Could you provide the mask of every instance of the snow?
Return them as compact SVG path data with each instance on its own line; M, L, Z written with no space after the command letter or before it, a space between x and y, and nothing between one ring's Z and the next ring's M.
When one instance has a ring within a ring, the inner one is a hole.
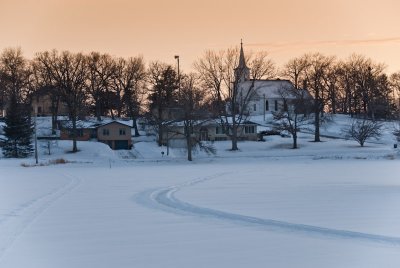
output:
M400 179L399 150L393 148L393 139L389 125L381 141L367 143L363 149L354 141L323 137L321 143L313 143L311 134L301 133L299 140L300 149L290 150L292 139L269 135L264 142L239 142L240 152L229 151L229 142L214 142L218 154L212 157L198 151L192 163L185 161L185 151L171 148L167 157L165 147L157 147L154 141L137 142L131 151L113 151L105 144L94 142L78 142L79 153L69 153L72 147L71 141L52 141L50 156L45 141L39 141L39 160L44 166L22 167L21 163L32 165L35 159L0 159L0 267L188 267L399 267L400 263ZM340 128L349 118L338 116L333 123L323 128L323 133L333 137L340 137ZM65 164L49 164L51 160L63 158L69 162ZM267 126L262 117L251 119Z

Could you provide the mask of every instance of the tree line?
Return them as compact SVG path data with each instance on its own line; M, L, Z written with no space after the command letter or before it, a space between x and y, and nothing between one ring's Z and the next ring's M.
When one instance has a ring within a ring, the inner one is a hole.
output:
M79 117L91 115L101 120L101 116L120 117L128 117L132 119L136 135L139 135L136 121L139 116L147 116L155 125L159 133L158 144L162 144L162 132L165 131L166 122L173 118L184 119L188 128L193 128L193 124L203 118L210 117L218 118L232 141L232 150L237 150L238 127L247 117L246 106L252 97L255 81L262 79L289 79L293 84L295 89L307 89L314 98L312 110L315 129L315 141L320 141L319 129L325 113L341 113L353 116L375 119L379 118L390 119L396 117L398 106L396 102L400 93L400 71L390 75L385 72L385 65L362 55L354 54L343 60L317 53L310 53L290 60L279 69L266 52L246 53L246 63L249 67L249 82L245 91L240 90L235 71L238 64L239 49L229 49L218 51L206 51L193 65L193 73L177 73L175 66L157 61L146 64L142 56L124 58L112 56L106 53L92 52L87 54L53 50L36 53L32 59L25 59L20 48L7 48L0 54L0 108L5 109L7 103L14 98L21 107L32 109L31 104L35 95L44 93L51 97L53 124L55 130L59 103L65 103L73 126L73 152L77 151L76 140L76 123Z

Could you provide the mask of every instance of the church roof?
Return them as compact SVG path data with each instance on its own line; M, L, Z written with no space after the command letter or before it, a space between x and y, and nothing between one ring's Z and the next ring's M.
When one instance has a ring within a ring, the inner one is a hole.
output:
M262 97L265 95L266 98L281 98L281 94L280 91L284 89L286 89L290 90L294 88L292 83L288 80L282 80L276 79L278 80L258 80L254 81L254 86L253 90L255 94L254 98L255 97ZM253 81L249 80L241 83L240 88L242 90L249 90Z
M265 96L266 99L282 99L282 91L289 90L289 94L285 97L290 98L296 98L296 97L291 90L295 90L293 84L288 80L283 80L278 79L274 80L254 80L254 88L252 88L253 93L251 99L263 98ZM243 95L247 93L247 92L251 87L253 81L249 80L241 83L238 90L242 91ZM312 98L311 94L306 90L302 89L298 89L297 93L298 92L302 94L306 98Z

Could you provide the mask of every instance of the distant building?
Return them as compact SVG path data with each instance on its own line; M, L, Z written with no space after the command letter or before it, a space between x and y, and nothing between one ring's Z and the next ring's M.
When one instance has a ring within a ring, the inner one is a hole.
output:
M131 126L115 121L108 123L104 124L97 127L97 137L98 141L108 144L113 150L126 149L131 149L132 147Z
M124 149L131 149L132 145L131 126L119 121L113 121L105 123L79 121L77 121L77 141L83 141L96 140L103 143L109 145L111 149L115 150ZM72 127L71 122L67 121L68 122L62 122L60 128L60 140L72 140L73 135L73 131Z
M300 90L304 92L304 96L312 98L310 94L302 89L295 89L292 83L288 80L282 80L278 79L272 80L250 80L250 69L247 67L243 50L243 45L241 42L241 46L238 65L235 69L235 78L238 83L238 93L239 95L237 99L239 109L245 108L249 116L261 115L281 111L288 109L288 102L296 98L295 94L290 94L295 90ZM245 99L248 99L247 103L243 104ZM285 98L282 97L284 91ZM254 87L251 86L254 81Z
M51 90L55 90L53 88L43 87L38 90L31 95L32 112L36 112L33 110L36 109L38 116L50 116L57 111L57 115L68 115L68 108L65 102L61 101L60 96L52 95Z
M217 120L211 119L207 121L197 125L196 124L191 135L194 140L201 141L220 141L231 140L227 132L226 125L225 127ZM173 147L185 147L186 145L185 137L184 132L184 125L182 121L167 124L163 133L163 144L167 144L168 140L169 145ZM257 124L250 121L246 121L239 125L238 130L238 140L258 141L257 128Z

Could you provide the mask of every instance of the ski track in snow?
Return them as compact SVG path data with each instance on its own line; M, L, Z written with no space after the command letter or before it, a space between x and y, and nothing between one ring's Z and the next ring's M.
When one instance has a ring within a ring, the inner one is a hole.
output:
M341 239L400 247L400 237L394 237L367 233L352 231L322 227L310 225L286 222L272 219L266 219L226 212L204 207L200 207L180 200L175 197L175 193L184 188L209 180L210 180L229 173L222 173L211 176L196 179L186 183L165 188L153 189L148 190L135 195L134 201L146 207L186 216L197 216L216 219L246 226L252 226L265 229L266 231L290 233L328 239Z
M6 214L4 218L0 218L0 264L6 252L23 233L25 229L29 227L45 210L62 197L77 187L82 182L79 178L69 175L63 175L69 179L65 184L43 195L24 203L15 209Z

